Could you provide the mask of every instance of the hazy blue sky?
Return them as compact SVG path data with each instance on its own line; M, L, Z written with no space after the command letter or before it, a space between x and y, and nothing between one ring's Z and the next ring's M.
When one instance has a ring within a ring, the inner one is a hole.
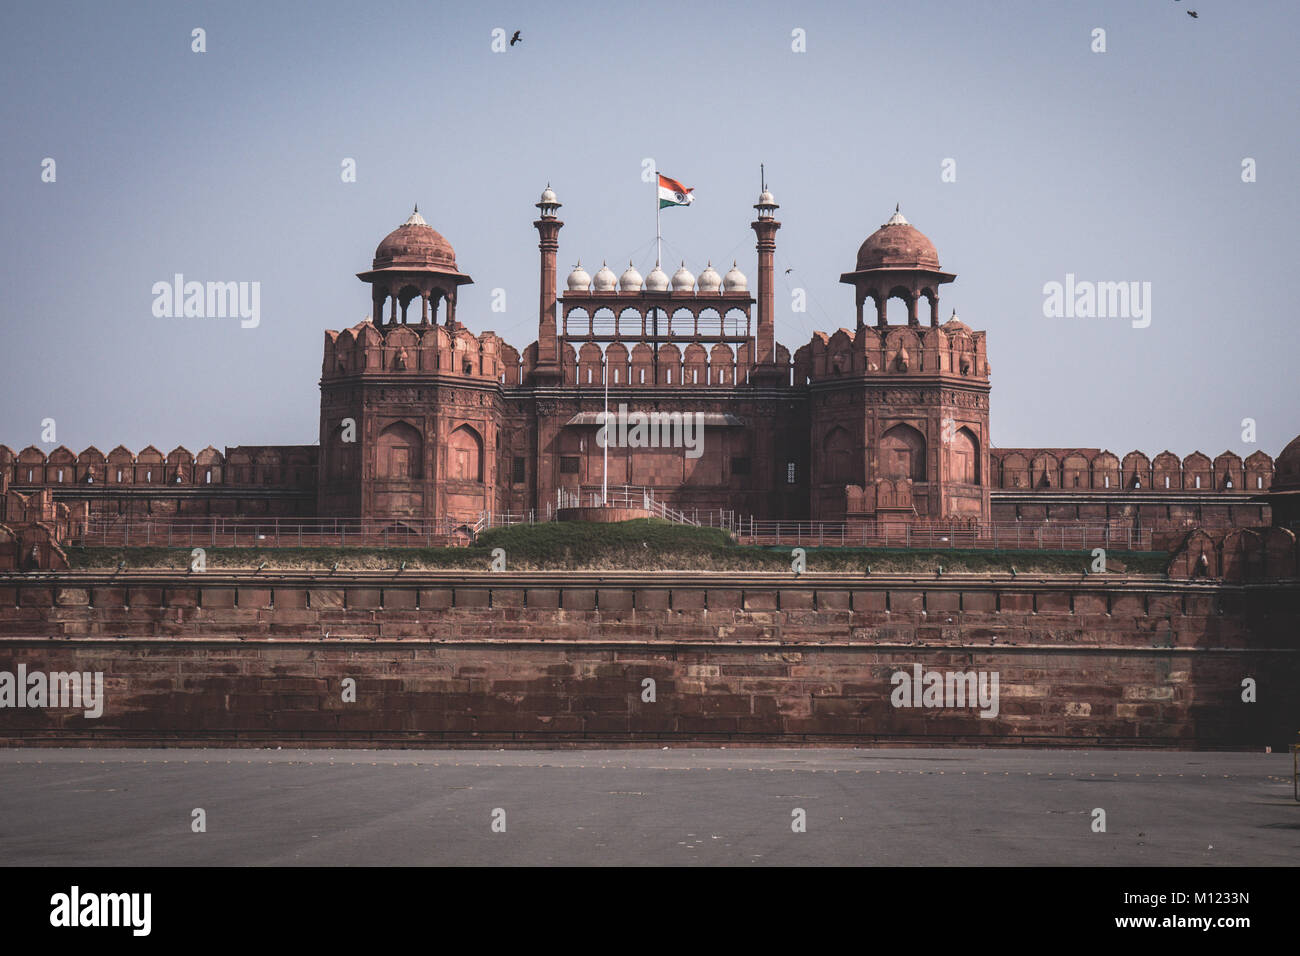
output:
M1300 429L1295 318L1300 7L1294 1L1120 0L1116 2L670 3L608 5L535 1L515 4L363 3L57 3L9 5L0 34L0 207L4 321L0 441L15 449L39 442L41 418L56 418L59 441L72 448L310 443L316 439L322 330L352 326L370 310L368 288L354 277L416 201L476 283L463 289L457 316L476 332L492 328L521 350L536 337L537 252L533 202L549 180L562 199L561 278L579 256L587 268L653 267L654 188L639 179L643 157L696 190L694 207L664 211L665 260L756 269L751 222L761 160L779 202L777 338L793 351L815 331L854 325L852 288L837 283L863 241L900 205L959 279L943 289L942 310L988 332L995 446L1105 446L1116 452L1278 452ZM154 318L150 287L180 271L189 279L261 282L261 326L244 330L237 319ZM1140 330L1124 319L1045 319L1043 284L1066 277L1152 283L1152 324ZM492 28L521 29L524 42L502 55L490 52ZM809 290L809 312L793 314L787 284ZM1258 445L1241 442L1242 418L1258 420ZM488 311L494 287L508 291L505 314ZM206 29L207 53L191 53L192 28ZM1257 160L1258 182L1242 183L1242 158ZM341 182L343 158L356 158L358 182ZM957 182L940 182L943 159L957 160ZM57 182L41 182L43 158L57 160ZM1090 51L1095 27L1106 29L1107 53ZM791 52L793 29L806 30L807 53Z

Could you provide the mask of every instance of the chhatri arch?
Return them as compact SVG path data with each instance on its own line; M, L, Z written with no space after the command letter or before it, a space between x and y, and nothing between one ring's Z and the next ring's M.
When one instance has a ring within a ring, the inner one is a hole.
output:
M919 326L919 300L927 299L930 309L930 326L939 327L939 286L953 281L957 276L941 270L936 249L929 239L907 221L896 207L894 215L862 243L858 252L855 270L842 275L840 281L854 286L858 330L864 327L864 303L868 298L874 302L877 314L877 327L887 326L886 312L888 299L899 298L907 304L908 325Z

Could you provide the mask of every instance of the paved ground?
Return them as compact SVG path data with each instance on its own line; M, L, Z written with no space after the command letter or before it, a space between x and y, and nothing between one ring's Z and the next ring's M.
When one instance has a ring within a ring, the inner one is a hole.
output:
M1285 754L930 750L689 749L616 751L361 751L103 750L0 750L0 865L750 864L1005 865L1295 865L1300 859L1300 805L1292 800L1291 757ZM193 809L206 810L206 833L191 832ZM1106 812L1106 833L1091 832L1094 807ZM806 811L807 832L792 832L794 809ZM506 832L492 832L493 811L504 809Z

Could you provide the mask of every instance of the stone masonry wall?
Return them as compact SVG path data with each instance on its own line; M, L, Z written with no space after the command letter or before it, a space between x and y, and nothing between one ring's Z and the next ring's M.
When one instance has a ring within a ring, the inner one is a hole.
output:
M1235 585L1142 578L966 576L927 580L899 576L710 574L426 574L409 578L378 572L332 575L222 576L69 573L0 577L0 672L102 671L107 701L102 718L92 719L71 708L0 709L0 742L346 745L604 745L670 742L1248 747L1288 744L1300 727L1298 706L1300 585ZM891 705L892 673L924 670L998 672L998 716L985 719L974 707L899 708ZM1256 680L1257 703L1242 702L1244 678ZM343 680L356 680L356 702L343 701ZM654 702L643 700L647 677L655 682Z

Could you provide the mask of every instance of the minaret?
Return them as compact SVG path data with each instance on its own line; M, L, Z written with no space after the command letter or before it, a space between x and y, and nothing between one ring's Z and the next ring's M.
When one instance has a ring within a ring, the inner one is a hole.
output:
M537 362L533 374L534 384L559 384L562 379L559 342L557 331L557 291L556 262L558 247L558 234L564 223L555 216L561 205L549 183L536 206L540 211L540 218L533 223L539 234L540 267L539 328L537 344Z
M757 244L759 271L758 276L758 314L755 365L756 376L759 381L771 377L779 377L780 372L776 368L776 351L774 319L774 265L775 235L781 224L774 217L778 205L764 184L758 203L754 207L757 211L757 219L750 224L757 236Z

